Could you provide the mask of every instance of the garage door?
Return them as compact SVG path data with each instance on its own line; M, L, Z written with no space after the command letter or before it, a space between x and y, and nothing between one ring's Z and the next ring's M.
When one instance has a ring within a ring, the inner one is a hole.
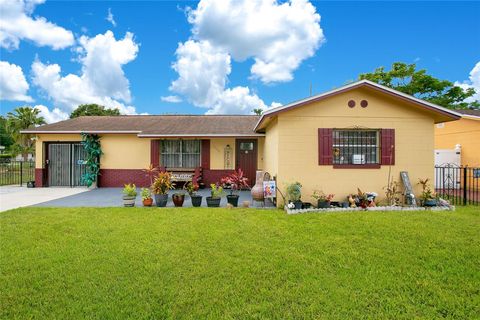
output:
M78 143L50 143L48 146L48 155L46 160L48 173L48 182L49 186L67 186L72 187L85 185L82 180L82 175L86 172L85 163L86 153L82 145Z

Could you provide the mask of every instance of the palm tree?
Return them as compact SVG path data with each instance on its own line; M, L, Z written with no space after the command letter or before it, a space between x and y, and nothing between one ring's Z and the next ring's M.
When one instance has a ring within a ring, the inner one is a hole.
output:
M23 155L23 159L27 161L28 153L34 152L35 143L33 140L33 135L29 134L21 134L20 131L22 130L34 128L36 126L41 125L46 123L44 117L39 116L40 110L27 106L23 106L15 109L7 114L6 129L11 135L15 142L14 150L16 150Z

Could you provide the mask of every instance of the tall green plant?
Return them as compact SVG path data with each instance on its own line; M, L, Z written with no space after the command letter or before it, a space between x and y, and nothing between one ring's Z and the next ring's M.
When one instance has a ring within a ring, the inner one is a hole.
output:
M14 140L16 145L12 146L11 151L22 154L25 161L27 159L28 153L34 152L35 146L35 142L33 139L34 135L30 134L21 134L20 130L31 129L39 125L46 124L45 119L40 115L40 111L41 110L27 106L17 108L7 114L6 123L6 130Z
M82 179L86 184L89 188L98 179L100 168L100 157L103 153L101 149L100 139L100 135L94 134L82 133L82 144L85 150L87 155L86 162L86 172L82 175Z

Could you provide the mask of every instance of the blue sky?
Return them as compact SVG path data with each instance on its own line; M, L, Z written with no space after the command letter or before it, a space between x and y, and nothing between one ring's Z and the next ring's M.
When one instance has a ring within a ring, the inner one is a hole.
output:
M51 122L59 120L71 111L75 103L91 96L116 106L121 104L124 112L157 114L166 113L192 114L213 113L244 113L250 111L252 105L263 103L264 108L307 97L311 83L315 93L331 89L356 78L359 73L371 71L378 66L387 66L396 61L413 62L439 78L462 82L475 87L475 82L469 74L480 60L480 2L378 2L312 1L315 12L304 13L310 17L320 14L320 23L297 23L293 33L315 32L315 24L319 26L323 35L308 35L298 44L303 50L287 50L281 41L257 50L258 42L248 40L255 37L256 28L246 26L254 34L235 43L222 44L236 28L224 22L225 16L207 8L203 11L197 10L197 22L188 21L186 7L197 9L197 2L153 1L143 2L123 1L95 2L91 1L71 2L48 1L34 7L32 12L23 3L26 16L36 20L40 17L72 34L73 38L59 33L59 39L65 42L64 48L53 48L54 44L46 44L42 34L37 37L21 36L10 30L11 36L19 38L17 48L5 44L0 48L1 61L21 68L28 88L21 93L22 99L13 93L1 95L1 115L20 105L42 105ZM183 73L171 67L181 58L187 58L189 63L197 63L190 54L198 48L200 52L217 57L213 65L196 69L187 65ZM269 62L274 61L278 76L269 77L263 69L254 73L251 69L256 57ZM115 42L123 39L126 44L112 55L123 53L119 63L111 62L109 56L99 56L114 49ZM282 60L297 59L298 65L282 76L282 63L271 56L283 56ZM86 89L88 93L82 94L82 82L89 77L90 82L106 90ZM47 67L56 63L60 68L55 79L46 77ZM178 47L193 38L192 47L180 55L174 55ZM64 81L54 82L68 74L77 75L78 86ZM272 23L282 25L283 13L278 12L278 20ZM35 76L32 66L37 60L39 67ZM79 40L83 35L84 43L91 43L91 51ZM109 9L116 24L107 20ZM277 34L278 38L288 37L288 31ZM12 76L4 70L3 81ZM218 74L220 79L216 83L210 79ZM177 89L169 89L178 78ZM279 53L271 48L280 43ZM209 40L210 47L198 45ZM250 52L239 59L240 52ZM192 32L192 27L198 27L198 33ZM205 1L206 8L214 1ZM268 21L270 16L266 15L262 21ZM51 114L54 108L58 109L57 114ZM297 54L311 50L311 54ZM108 29L113 33L105 37ZM99 34L98 43L93 41ZM110 75L108 67L114 70ZM114 63L106 66L103 62ZM236 104L245 105L237 108Z

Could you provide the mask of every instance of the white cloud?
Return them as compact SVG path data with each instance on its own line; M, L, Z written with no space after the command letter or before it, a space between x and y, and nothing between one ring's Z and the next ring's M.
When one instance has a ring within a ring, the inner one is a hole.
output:
M172 103L178 103L182 102L182 99L178 96L174 95L171 95L167 96L163 96L161 97L161 101Z
M64 120L69 118L69 114L63 111L58 108L54 108L51 112L46 106L42 105L35 105L34 108L39 110L40 112L40 116L43 116L46 122L48 123L52 123Z
M215 47L223 48L227 52L237 61L242 61L248 58L254 58L254 63L251 69L252 76L258 78L265 83L293 80L293 72L298 68L302 61L314 55L316 50L324 39L323 31L320 26L320 16L313 5L307 0L295 0L279 3L275 0L201 0L195 10L189 10L188 19L193 26L192 32L195 39L207 40Z
M4 61L0 61L0 100L20 101L29 102L34 101L31 97L26 94L29 89L29 85L26 80L23 72L21 67L14 64Z
M231 60L230 55L220 49L214 47L207 41L199 41L189 40L184 43L180 44L176 52L177 60L173 65L173 69L179 74L179 78L171 83L170 90L186 96L190 102L199 107L209 108L208 114L247 113L251 113L254 108L261 108L263 109L267 107L263 101L247 87L238 86L230 89L225 88L228 76L231 71Z
M231 72L231 60L240 61L252 59L251 75L265 83L289 81L293 79L293 72L298 68L302 61L312 56L324 38L319 24L320 18L312 4L306 0L293 0L279 4L276 0L245 0L241 1L225 0L201 0L196 9L187 10L188 20L192 25L192 38L179 45L176 52L177 59L172 67L178 74L178 78L171 83L170 90L185 97L196 106L209 108L208 113L251 113L254 108L269 108L249 87L239 86L227 89L228 77Z
M114 16L112 12L111 13L111 8L108 9L108 13L106 19L106 20L111 23L113 27L116 27L116 21L114 20Z
M74 37L72 32L47 21L44 17L32 17L35 6L44 2L46 0L0 0L0 10L1 14L0 25L0 46L10 50L18 49L20 40L30 40L40 46L49 46L56 50L65 48L74 44Z
M469 98L464 101L471 102L476 101L476 100L480 101L480 61L476 63L476 64L469 74L469 80L467 81L459 82L455 82L455 85L462 87L463 89L467 89L472 88L475 90L476 94Z
M61 76L61 67L57 64L44 64L37 59L32 65L33 83L41 89L53 101L55 105L69 112L75 109L79 104L90 103L102 104L108 108L118 108L122 114L135 114L135 107L127 105L131 102L131 94L129 88L129 82L123 71L122 66L134 60L138 52L138 46L133 39L133 34L127 33L123 39L117 41L112 32L108 31L104 34L100 34L92 38L82 36L79 40L81 47L78 48L79 60L82 64L82 70L80 75L72 74Z

